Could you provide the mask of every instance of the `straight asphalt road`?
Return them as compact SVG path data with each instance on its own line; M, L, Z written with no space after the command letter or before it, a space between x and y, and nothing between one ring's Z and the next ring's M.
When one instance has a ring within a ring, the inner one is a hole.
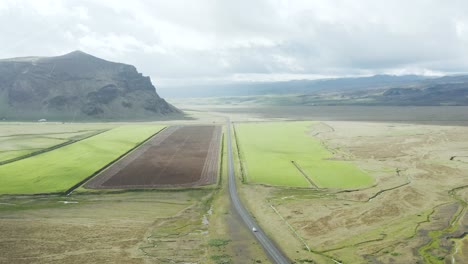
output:
M228 162L229 187L229 191L232 203L235 209L242 219L247 226L262 246L267 254L271 259L274 263L283 264L287 264L291 263L291 262L268 237L264 232L259 226L244 206L240 200L237 192L235 176L232 150L231 135L231 123L229 117L227 120L227 140ZM256 232L252 232L253 228L257 230Z

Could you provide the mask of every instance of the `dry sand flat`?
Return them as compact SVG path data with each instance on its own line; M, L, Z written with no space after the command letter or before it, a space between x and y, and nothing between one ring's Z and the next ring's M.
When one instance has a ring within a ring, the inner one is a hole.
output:
M90 188L141 188L164 187L186 187L212 184L216 182L218 171L219 145L220 141L221 129L219 126L172 126L161 132L138 149L114 164L105 171L86 184L85 187Z
M260 221L274 235L278 229L288 230L295 241L286 241L286 234L276 238L293 259L316 259L341 260L345 263L377 262L390 263L413 263L432 260L447 261L462 259L461 252L467 252L466 240L456 240L449 237L459 237L468 231L466 209L468 178L468 163L450 158L454 156L468 156L468 127L356 122L326 122L311 128L310 134L320 138L325 146L335 153L334 159L350 160L376 178L376 186L361 190L323 190L319 191L282 189L257 186L245 186L243 190L250 206ZM315 253L300 249L309 246ZM288 224L296 231L297 235L292 232ZM271 206L275 208L279 214L275 213ZM456 254L454 244L458 247ZM256 204L252 201L263 201Z

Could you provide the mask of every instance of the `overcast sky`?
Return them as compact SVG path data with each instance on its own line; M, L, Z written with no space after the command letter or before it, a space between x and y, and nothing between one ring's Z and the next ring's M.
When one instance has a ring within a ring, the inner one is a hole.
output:
M145 75L150 76L155 84L167 85L245 80L250 81L298 79L379 74L419 74L434 75L452 73L468 72L468 0L437 1L425 0L306 0L302 1L284 0L265 1L261 0L168 0L164 1L122 0L42 0L20 1L0 0L0 58L18 57L31 55L50 56L63 54L75 50L80 50L108 60L133 64Z

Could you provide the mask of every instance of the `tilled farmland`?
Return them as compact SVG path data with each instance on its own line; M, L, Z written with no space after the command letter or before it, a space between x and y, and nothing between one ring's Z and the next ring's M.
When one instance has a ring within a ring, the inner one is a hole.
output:
M85 186L87 188L94 188L101 189L110 188L148 188L171 187L186 187L206 185L215 183L217 179L218 169L218 161L220 148L221 128L217 126L173 126L165 129L152 138L136 150L112 165L96 177L89 181Z

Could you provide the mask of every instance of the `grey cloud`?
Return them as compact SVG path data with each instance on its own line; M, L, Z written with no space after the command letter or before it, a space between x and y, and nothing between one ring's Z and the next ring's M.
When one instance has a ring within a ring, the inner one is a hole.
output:
M111 60L134 64L145 74L157 82L172 83L213 80L228 80L236 75L251 76L253 81L260 74L284 76L324 75L329 76L382 73L468 72L468 1L402 1L367 0L359 1L340 0L300 1L273 0L269 1L218 1L214 0L194 1L150 1L138 0L128 1L54 0L40 1L26 0L20 1L4 0L0 5L0 58L39 55L56 55L77 49Z

